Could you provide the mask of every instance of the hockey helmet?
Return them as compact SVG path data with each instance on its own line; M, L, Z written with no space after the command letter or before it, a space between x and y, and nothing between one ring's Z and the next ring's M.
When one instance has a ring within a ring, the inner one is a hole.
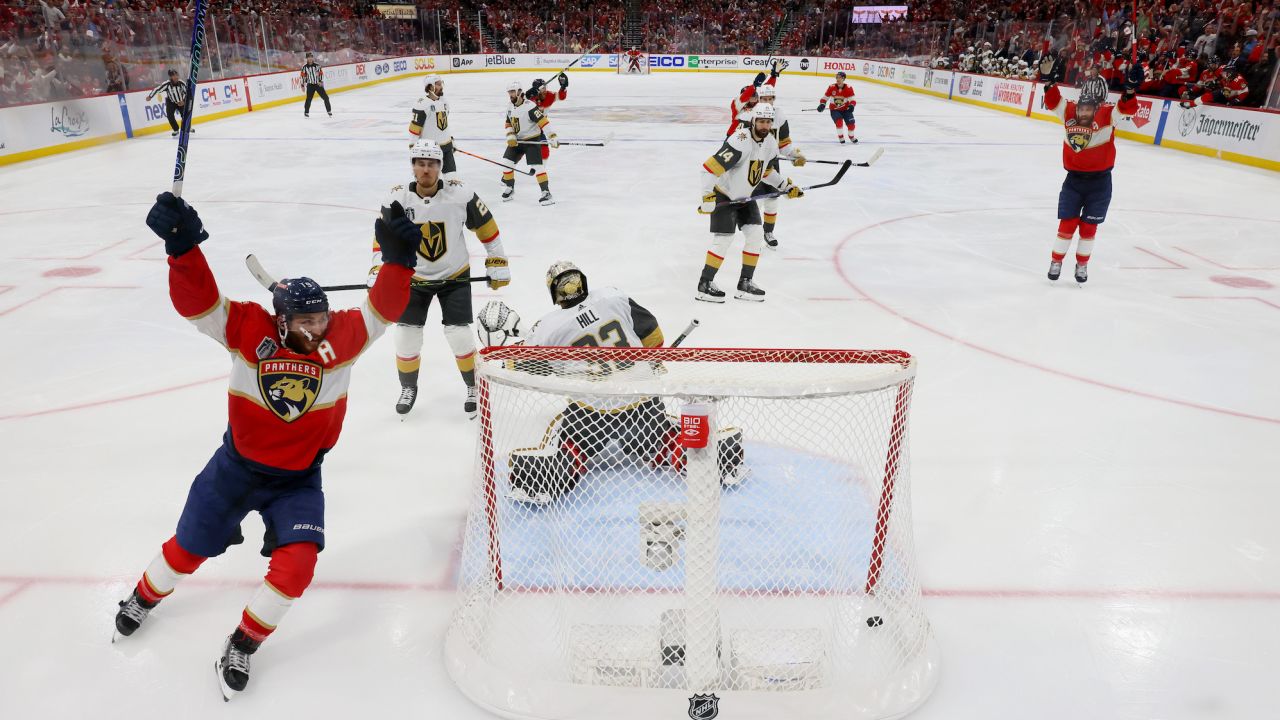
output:
M288 325L294 315L312 313L327 313L329 309L327 296L319 284L307 277L279 280L272 290L273 309L276 316L277 331L280 342L287 344L289 332Z
M441 75L436 74L432 74L427 76L424 80L424 85L428 88L430 88L442 81Z
M515 91L518 92L523 92L524 90L523 85L518 81L513 81L507 86L506 90L509 92Z
M773 105L767 102L761 102L754 107L752 111L751 118L753 122L760 119L766 119L773 121L776 115Z
M757 91L757 93L762 102L772 102L771 98L776 98L776 88L772 85L766 84L760 86Z
M845 72L843 71L839 71L835 74L835 78L840 79L845 79L847 76Z
M571 307L585 300L588 294L587 278L584 273L573 263L569 261L557 261L550 266L546 275L546 280L552 302L562 307Z
M435 160L442 163L443 157L443 150L434 140L428 139L418 139L410 149L411 164L415 159L422 159Z

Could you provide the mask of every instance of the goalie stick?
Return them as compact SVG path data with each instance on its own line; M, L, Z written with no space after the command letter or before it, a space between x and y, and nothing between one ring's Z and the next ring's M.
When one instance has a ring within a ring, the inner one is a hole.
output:
M857 163L853 163L851 167L869 167L875 163L883 154L883 148L877 148L869 159L865 161ZM847 161L824 160L806 159L806 163L840 165ZM791 162L795 163L793 158L780 158Z
M246 266L250 273L260 285L273 293L278 281L266 271L264 267L254 254L249 254L245 259ZM490 279L486 276L475 277L438 281L411 281L411 287L433 287L456 284L463 284L477 282L486 282ZM367 283L356 284L321 286L322 291L369 290Z
M505 164L480 155L468 152L455 146L454 151L496 165L510 171L526 175L532 177L535 175L535 170L531 169L527 170L523 170L510 165Z
M833 178L827 182L801 187L801 191L806 191L831 186L839 183L848 170L854 163L850 160L845 160L841 165ZM789 191L775 191L764 194L752 196L744 199L723 201L716 204L717 208L729 205L735 205L742 204L753 201L786 195Z
M206 0L196 0L195 3L191 43L189 75L186 84L186 94L173 174L171 191L174 196L181 197L184 183L188 149L192 120L192 111L194 107L194 99L205 39L204 23L206 12Z

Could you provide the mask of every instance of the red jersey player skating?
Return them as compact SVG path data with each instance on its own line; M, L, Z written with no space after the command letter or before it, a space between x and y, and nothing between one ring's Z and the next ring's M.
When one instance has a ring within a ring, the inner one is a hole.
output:
M167 540L116 613L116 639L133 634L157 605L206 560L243 541L239 525L250 511L260 512L266 529L262 553L271 559L266 576L242 612L239 624L227 639L215 667L225 700L245 689L249 678L249 659L310 584L319 551L324 547L324 503L320 469L324 456L337 442L343 423L353 362L407 305L415 251L422 238L417 226L403 216L374 222L385 263L361 308L330 312L327 297L318 284L307 278L280 280L273 290L273 313L254 303L230 301L223 297L198 244L209 238L195 209L169 192L158 197L147 217L147 225L164 240L168 260L170 297L177 312L231 353L231 370L228 393L228 426L221 445L191 485L175 534Z
M1087 282L1087 268L1098 226L1105 221L1112 195L1111 172L1115 162L1115 119L1134 115L1138 108L1134 89L1143 76L1140 65L1131 69L1121 99L1116 106L1105 103L1105 97L1083 96L1076 102L1065 100L1051 74L1045 87L1044 106L1063 119L1065 135L1062 154L1067 175L1060 191L1058 206L1059 228L1052 252L1048 278L1055 281L1060 277L1062 263L1078 228L1080 237L1077 245L1075 278L1078 283Z
M842 70L835 74L835 82L828 87L824 95L820 100L817 109L819 113L826 110L829 102L831 117L836 127L838 139L841 144L845 144L845 128L848 127L848 138L851 143L859 142L854 133L856 126L854 115L856 104L853 87L846 83L846 75Z

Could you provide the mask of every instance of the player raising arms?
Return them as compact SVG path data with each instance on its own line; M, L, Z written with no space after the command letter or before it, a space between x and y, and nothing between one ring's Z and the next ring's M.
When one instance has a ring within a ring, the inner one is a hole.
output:
M750 128L743 128L726 139L718 151L703 163L703 199L698 212L709 215L712 246L707 252L695 299L722 304L726 294L715 285L714 279L726 255L736 229L741 229L745 237L741 272L735 298L763 302L766 293L754 283L753 278L764 241L760 210L752 196L775 190L782 191L792 198L803 196L802 190L778 171L778 142L772 133L775 112L772 105L760 103L754 107Z
M760 99L758 91L763 85L773 85L781 71L779 61L775 60L772 64L769 77L764 72L757 73L751 85L744 86L730 104L730 111L731 121L726 131L726 136L730 136L742 127L750 124L751 112Z
M410 137L410 148L420 139L428 139L434 141L441 149L443 156L441 173L447 176L456 172L456 163L452 133L449 127L449 103L444 97L444 84L441 76L432 74L425 79L425 95L417 101L413 107L409 129Z
M549 181L546 171L542 169L543 161L541 140L554 149L560 146L556 134L549 129L549 120L541 108L527 98L520 82L512 82L507 88L510 105L507 109L505 124L507 148L503 156L508 162L517 163L522 157L529 166L539 168L536 178L542 192L539 201L543 206L555 204L549 189ZM515 176L513 171L505 171L502 176L502 181L507 187L502 194L502 199L507 202L513 197L515 189Z
M441 180L442 150L431 140L419 140L409 153L415 180L406 186L395 186L380 212L390 231L416 248L413 283L408 304L398 319L395 335L396 363L402 391L396 405L397 414L407 414L415 404L425 321L433 297L439 300L443 330L466 388L464 412L473 419L477 410L474 374L475 348L470 329L472 313L469 255L463 229L474 231L488 255L485 262L489 287L496 290L510 283L510 272L496 222L484 202L457 179ZM374 285L385 257L376 241L369 283Z
M1062 264L1077 228L1080 236L1076 251L1075 280L1080 283L1087 282L1087 268L1098 226L1104 222L1112 195L1111 172L1115 162L1114 123L1117 117L1130 117L1138 111L1135 89L1142 76L1141 67L1135 67L1125 84L1123 93L1117 105L1105 104L1105 96L1082 95L1077 103L1065 100L1051 75L1045 88L1044 105L1063 120L1065 135L1062 154L1067 175L1060 191L1058 206L1059 227L1052 251L1048 278L1055 281L1060 277Z
M830 102L830 115L836 127L838 139L841 144L845 144L845 128L848 127L848 138L851 143L859 142L854 134L856 123L854 117L854 110L857 104L854 98L854 91L851 85L846 85L846 74L842 71L838 71L835 76L835 82L828 87L824 95L820 100L817 108L818 112L824 111Z
M558 83L559 87L558 92L553 92L548 89L548 83L539 77L533 80L528 96L531 101L544 110L548 109L558 100L562 101L567 99L568 78L566 73L561 72L554 78Z
M250 658L312 581L318 553L325 545L321 462L341 434L353 361L402 313L408 299L414 246L390 231L382 219L375 220L375 233L382 243L387 264L361 308L331 312L323 289L308 277L280 280L273 289L273 313L254 303L228 301L222 294L198 245L209 237L195 209L167 191L158 197L147 217L147 225L163 239L168 256L170 297L176 310L232 354L227 427L222 444L192 484L175 533L161 548L115 616L116 638L134 634L159 602L208 558L222 554L230 544L242 541L238 527L249 511L259 511L267 529L262 552L271 559L266 576L244 609L238 626L225 642L215 667L225 700L246 688L249 679Z
M783 111L776 103L776 84L765 84L758 89L759 102L772 105L775 114L772 132L777 140L780 159L789 159L795 167L803 167L807 161L797 146L792 142L789 123ZM775 196L760 200L763 217L764 242L771 249L777 249L778 241L773 232L776 227L779 198Z

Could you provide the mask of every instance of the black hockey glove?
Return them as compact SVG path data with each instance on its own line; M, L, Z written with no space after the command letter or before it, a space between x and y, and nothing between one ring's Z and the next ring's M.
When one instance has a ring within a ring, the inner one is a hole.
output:
M158 195L146 218L146 225L164 241L166 253L173 257L179 257L210 237L203 227L202 222L194 208L170 192L165 192Z
M780 60L773 60L771 64L770 77L777 78L781 74L782 70L782 65Z
M382 210L382 218L387 234L394 236L392 254L389 258L380 238L378 244L384 247L384 256L389 261L409 267L413 267L415 263L414 257L417 248L422 238L420 227L406 216L402 205L397 201ZM398 258L404 258L403 262Z
M1145 75L1143 69L1140 65L1135 65L1128 70L1126 77L1126 81L1124 85L1124 91L1127 95L1135 93L1145 79Z
M753 87L758 87L764 83L767 78L766 74L760 71L755 77L752 83Z
M824 101L820 101L817 107L817 112L822 112L826 110L826 102Z
M566 73L562 72L557 76L562 90L567 88L569 83L568 78Z
M412 269L416 263L416 253L417 243L416 239L407 239L399 233L392 229L390 225L380 217L374 223L375 238L380 248L384 263L391 263L401 265ZM399 218L412 225L403 215Z

